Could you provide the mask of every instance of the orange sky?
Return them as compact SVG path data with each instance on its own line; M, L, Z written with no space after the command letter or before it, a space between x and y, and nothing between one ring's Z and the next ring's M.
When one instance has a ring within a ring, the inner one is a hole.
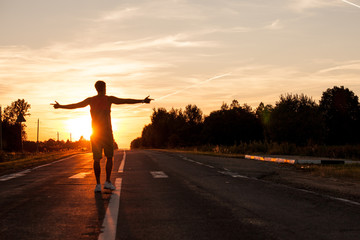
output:
M343 85L360 96L359 74L360 70L360 58L358 52L360 9L360 1L320 0L279 0L267 1L263 0L241 1L236 0L218 1L155 0L151 1L110 0L104 1L93 0L61 1L35 0L31 1L11 0L0 0L0 27L2 35L0 39L0 103L3 108L22 97L31 104L30 115L26 122L29 140L36 140L36 121L40 118L40 140L55 139L58 131L62 140L68 140L72 131L74 141L81 134L89 134L89 108L74 110L55 110L49 105L56 100L62 104L78 102L96 94L94 83L100 79L106 81L108 95L126 98L143 98L149 95L156 99L151 105L129 106L113 106L112 113L115 138L120 147L129 147L130 141L139 136L144 125L149 123L153 107L183 108L188 104L195 104L207 114L220 108L221 104L236 99L242 104L247 103L255 108L261 101L267 104L274 104L283 93L303 93L319 101L323 91L336 85Z

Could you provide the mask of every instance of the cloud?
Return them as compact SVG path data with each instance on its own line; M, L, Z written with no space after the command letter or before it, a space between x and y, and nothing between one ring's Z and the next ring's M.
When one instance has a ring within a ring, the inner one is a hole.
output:
M279 19L277 19L274 21L269 25L265 26L266 29L274 30L281 29L283 28L282 24L281 24Z
M341 2L340 2L337 0L295 0L292 4L291 2L290 8L296 11L302 12L303 11L308 9L319 8L332 7L336 7L341 6Z
M114 10L103 13L99 17L94 20L94 22L101 22L116 21L125 19L135 17L138 15L139 15L139 8L134 8L136 7L130 8L132 7L118 10Z
M344 2L355 7L360 8L360 3L358 4L345 0L341 0Z
M126 3L121 4L127 6L104 12L98 17L93 20L95 22L100 22L106 23L115 22L119 23L130 19L136 21L148 19L177 20L196 20L205 19L203 11L196 7L191 2L177 1L170 1L167 0L163 1L156 1L146 2L148 1L133 3L134 2Z
M141 48L164 47L212 47L216 45L214 42L208 41L195 41L187 40L187 36L183 34L177 34L175 35L170 35L158 38L148 38L135 41L126 42L122 41L116 42L114 43L113 50L132 50Z
M318 74L324 74L328 73L331 74L335 74L335 72L344 71L360 71L360 61L351 61L349 62L345 62L333 67L323 69L319 71L318 70Z

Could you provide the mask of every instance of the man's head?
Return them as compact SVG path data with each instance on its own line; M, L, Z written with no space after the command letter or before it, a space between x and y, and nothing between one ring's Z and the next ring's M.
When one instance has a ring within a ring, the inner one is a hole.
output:
M100 94L105 94L106 92L106 84L105 82L100 80L99 82L98 80L95 84L95 87L99 95Z

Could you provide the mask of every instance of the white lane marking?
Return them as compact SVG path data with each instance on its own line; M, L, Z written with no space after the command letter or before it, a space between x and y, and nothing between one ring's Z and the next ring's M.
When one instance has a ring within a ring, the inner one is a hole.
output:
M103 230L100 234L98 238L98 240L115 240L116 236L116 232L118 219L118 214L120 202L120 194L121 190L122 178L116 178L115 182L115 186L116 188L112 193L107 210L106 211L102 226Z
M5 181L19 177L23 176L32 171L33 170L34 170L47 166L60 162L70 159L78 155L79 154L75 155L62 159L46 164L42 165L29 169L23 170L23 171L11 174L5 175L1 177L0 176L0 181Z
M193 160L186 157L182 155L177 155L180 157L184 160L190 162L203 166L204 166L214 169L215 167L211 165L206 164L196 161Z
M204 166L214 169L216 167L206 164L204 164Z
M50 163L42 165L32 168L32 170L38 169L43 167L51 165L53 163Z
M355 205L360 206L360 203L358 202L352 201L347 199L334 197L330 196L328 196L330 199L336 200L347 203ZM324 195L326 196L328 195Z
M28 169L17 173L5 175L0 178L0 181L5 181L15 178L20 177L25 175L31 171L32 170Z
M235 172L225 171L218 171L218 173L220 173L224 175L230 176L234 178L242 178L249 179L249 177L247 176L241 175Z
M123 173L124 169L125 162L126 156L126 152L124 149L123 157L120 165L118 171L119 173Z
M74 179L78 179L83 178L87 177L85 176L89 174L92 172L83 172L76 174L68 178Z
M335 197L329 195L323 194L308 190L304 189L295 188L291 187L288 187L288 188L297 190L307 193L320 196L323 197L325 197L330 199L339 201L355 205L360 206L360 203L358 202L357 202L347 199Z
M164 172L160 171L152 171L150 172L154 179L155 178L168 178L168 174L167 176Z

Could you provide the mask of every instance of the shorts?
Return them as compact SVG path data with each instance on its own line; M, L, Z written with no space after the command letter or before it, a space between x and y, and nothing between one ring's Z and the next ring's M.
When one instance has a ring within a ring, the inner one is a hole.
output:
M104 148L104 153L107 158L112 158L114 154L114 146L113 142L114 142L112 135L111 137L101 138L91 138L91 143L93 155L93 159L96 161L100 161L102 158L102 151Z

